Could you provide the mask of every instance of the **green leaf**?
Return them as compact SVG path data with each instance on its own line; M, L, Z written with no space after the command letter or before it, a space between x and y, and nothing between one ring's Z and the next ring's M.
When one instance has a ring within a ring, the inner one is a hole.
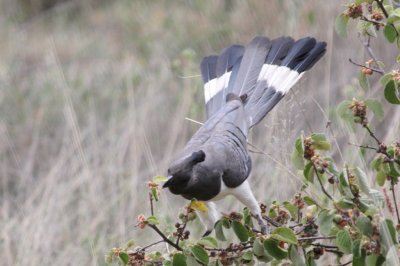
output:
M398 91L397 84L392 80L386 84L384 91L384 95L387 101L392 104L400 104L400 98L399 100L397 93Z
M281 260L287 257L288 254L286 250L284 250L279 247L279 243L277 240L271 239L266 239L263 244L264 246L265 251L271 256L278 260Z
M335 202L335 206L343 210L350 209L354 208L355 206L355 204L350 200L342 198L343 199L339 199L341 200Z
M301 170L304 168L304 158L303 160L304 154L303 139L302 137L298 137L295 142L295 146L292 153L291 157L293 165L298 169Z
M246 251L241 257L243 260L248 261L252 261L253 257L253 253L250 251Z
M385 262L385 258L381 255L377 256L378 255L370 255L366 257L366 265L369 266L381 266Z
M392 243L396 244L398 243L396 230L394 226L393 221L389 219L386 219L381 223L380 228L380 237L382 242L389 246L393 245L392 244Z
M360 85L362 89L367 90L368 90L370 86L369 83L367 76L360 71L358 75L358 77L359 85Z
M388 82L392 80L393 78L393 77L392 73L387 73L389 74L386 74L380 78L380 82L382 86L386 86Z
M297 244L297 237L291 228L280 227L273 230L271 237L278 240L283 241L290 244Z
M306 266L317 266L314 256L314 255L312 251L310 251L306 253Z
M296 220L297 218L298 212L298 208L293 204L287 201L285 201L284 203L283 201L283 206L288 210L293 220Z
M227 218L223 218L222 220L222 224L224 228L230 229L231 227L231 221Z
M215 225L214 227L215 231L216 238L221 241L226 241L226 238L224 234L223 229L222 221L220 219Z
M365 36L377 37L377 36L374 24L370 22L366 21L363 21L359 20L358 24L358 28L361 34Z
M350 254L352 251L352 240L349 233L345 230L340 230L336 235L336 243L340 251L344 252L346 254Z
M387 24L384 28L383 31L385 38L391 43L395 42L395 41L397 37L397 33L395 28L391 24Z
M243 211L243 215L244 225L249 227L252 228L253 228L252 215L249 209L246 206Z
M353 2L357 5L361 5L361 4L366 2L369 0L356 0Z
M339 182L338 187L340 194L348 198L352 198L353 196L349 187L349 185L347 181L347 172L345 169L339 176Z
M394 245L388 249L388 251L385 256L386 258L386 265L398 265L399 263L398 247Z
M269 255L264 255L266 256L259 257L257 258L259 262L270 263L273 259L274 258ZM262 265L261 263L260 265Z
M184 254L180 253L176 253L173 257L172 264L172 266L187 266L186 260L186 256Z
M343 101L338 105L338 106L336 110L338 114L343 120L348 121L348 122L353 121L353 115L350 109L349 108L350 103L351 105L351 101L347 100Z
M153 216L149 216L146 220L149 224L153 225L157 225L159 222L157 217Z
M158 193L158 192L157 188L153 188L155 187L151 188L151 194L154 200L157 201L159 200Z
M272 219L276 218L277 216L277 212L274 210L276 209L270 208L268 212L268 217Z
M354 240L353 244L353 248L352 252L354 257L361 257L362 255L362 250L361 239L358 239Z
M131 247L135 245L135 241L132 239L130 239L126 244L127 247Z
M306 204L310 206L312 205L316 205L316 203L312 198L308 196L304 196L303 199Z
M204 246L206 246L214 248L218 248L218 243L216 239L210 236L206 236L202 238L196 243Z
M354 169L354 174L356 175L358 184L362 192L363 192L368 195L370 190L368 183L368 179L363 170L358 167Z
M393 162L391 162L386 165L388 165L390 170L388 174L388 175L393 177L395 178L399 176L400 176L400 170L399 166L395 163Z
M193 256L187 256L186 258L186 262L187 266L198 266L200 265Z
M305 264L305 263L304 259L303 254L299 254L299 250L298 250L296 245L290 245L288 250L288 254L289 258L292 263L292 265L297 266L304 266Z
M241 242L244 242L248 240L249 236L248 230L244 227L244 225L237 221L232 221L232 224L233 230Z
M337 169L337 168L333 159L329 157L326 157L325 160L327 160L329 163L328 168L329 172L330 172L336 176L338 176L340 174L338 170Z
M349 19L349 17L344 15L345 14L340 14L340 15L336 17L335 24L335 30L338 35L343 38L347 36L347 27Z
M257 257L261 257L266 255L263 244L260 239L255 239L254 243L253 244L253 252Z
M360 216L357 220L356 223L357 228L364 234L362 235L371 236L372 232L372 224L369 218L368 218L364 216Z
M376 100L372 99L369 99L364 101L366 105L373 113L378 120L382 120L384 116L384 112L382 108L382 105Z
M207 265L209 261L209 258L207 253L204 249L204 248L199 245L196 245L192 247L191 251L195 258L200 262Z
M172 266L172 262L168 260L164 260L163 262L163 266Z
M157 183L162 183L167 181L168 179L167 177L159 175L153 177L153 181Z
M384 172L378 171L380 172L376 173L376 183L380 186L382 187L385 183L386 179L386 174Z
M378 155L378 157L377 155L373 161L372 161L370 165L372 169L374 169L376 171L381 171L382 169L382 165L384 162L384 157L380 155Z
M303 154L304 152L304 141L302 136L298 137L295 141L295 149L299 154Z
M333 221L334 215L329 212L329 210L323 209L325 210L321 210L319 214L318 213L317 224L319 227L321 234L325 236L328 236L331 230Z
M314 170L312 162L308 162L304 168L303 174L305 178L308 182L313 183L314 179Z
M125 266L126 265L129 263L129 255L125 252L121 252L119 253L119 257Z
M352 265L355 266L365 266L366 264L366 255L365 251L362 250L361 240L360 239L356 239L353 243L353 258Z
M311 135L312 143L315 149L322 150L329 150L331 147L331 145L324 134L320 133L314 133Z

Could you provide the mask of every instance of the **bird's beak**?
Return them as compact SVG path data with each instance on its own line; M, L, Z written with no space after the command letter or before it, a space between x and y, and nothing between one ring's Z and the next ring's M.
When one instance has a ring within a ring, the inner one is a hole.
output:
M172 181L173 177L171 174L170 176L166 177L169 179L163 184L163 188L165 188L169 187Z

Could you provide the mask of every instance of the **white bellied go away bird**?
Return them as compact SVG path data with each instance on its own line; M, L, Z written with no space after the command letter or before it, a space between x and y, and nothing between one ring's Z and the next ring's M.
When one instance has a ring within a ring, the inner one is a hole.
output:
M200 217L206 228L205 236L212 231L214 224L221 216L213 202L231 194L248 207L252 214L257 219L263 233L267 232L267 227L263 222L259 205L252 192L247 179L251 171L251 160L247 147L247 137L250 129L261 121L267 114L311 67L322 57L326 49L326 42L317 42L314 38L306 37L295 41L290 37L282 37L271 40L266 37L255 37L247 46L234 45L226 48L218 55L206 56L201 63L201 71L204 83L204 90L207 120L190 139L183 150L171 164L168 170L168 179L163 187L168 187L171 192L190 200L194 198L205 202L208 212L199 212Z

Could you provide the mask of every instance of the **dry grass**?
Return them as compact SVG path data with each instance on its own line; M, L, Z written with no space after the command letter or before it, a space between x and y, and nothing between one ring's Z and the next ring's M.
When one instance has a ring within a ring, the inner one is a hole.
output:
M254 169L251 179L256 194L260 201L268 202L272 199L288 199L299 187L301 178L290 165L290 152L294 140L301 132L326 131L325 125L333 107L344 98L342 88L351 82L357 70L346 61L350 57L362 63L364 54L357 39L341 40L332 32L335 15L343 8L335 1L235 1L231 7L224 2L182 1L116 1L111 4L94 5L82 3L64 4L24 22L17 22L9 1L3 0L1 7L10 7L2 15L0 33L0 171L0 256L3 265L103 265L103 256L111 247L131 238L140 238L149 241L153 236L138 231L134 226L137 214L147 211L146 181L156 174L165 174L168 163L196 129L196 125L183 119L187 117L202 121L202 95L198 64L202 56L219 50L233 42L245 43L258 33L274 37L284 34L296 37L312 35L328 42L328 54L308 76L264 121L254 132L250 141L270 155L253 155ZM173 218L184 201L163 191L163 197L170 200L161 203L157 210L166 219ZM335 122L332 129L340 144L346 143L349 135L356 142L352 129L340 130ZM386 58L394 55L391 51L377 49L379 57ZM399 128L387 130L387 138L398 136ZM399 110L390 117L399 121Z

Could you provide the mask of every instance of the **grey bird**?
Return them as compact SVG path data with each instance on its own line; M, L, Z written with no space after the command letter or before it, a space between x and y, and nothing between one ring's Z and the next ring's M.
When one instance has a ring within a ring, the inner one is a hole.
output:
M257 220L263 233L267 232L267 227L263 222L259 205L251 190L247 179L251 171L251 160L247 146L247 138L250 129L259 123L296 83L306 71L310 69L323 55L326 49L326 42L317 42L314 38L306 37L295 41L290 37L282 37L271 40L266 37L255 37L247 46L233 45L225 49L218 55L211 55L204 58L201 63L201 72L204 83L204 89L206 113L206 121L191 138L182 151L170 165L168 172L168 179L162 187L167 188L174 194L181 195L188 200L195 199L205 202L208 208L208 212L199 212L200 217L206 228L206 236L212 231L214 224L222 215L218 212L213 201L219 200L231 194L248 207L252 214Z

